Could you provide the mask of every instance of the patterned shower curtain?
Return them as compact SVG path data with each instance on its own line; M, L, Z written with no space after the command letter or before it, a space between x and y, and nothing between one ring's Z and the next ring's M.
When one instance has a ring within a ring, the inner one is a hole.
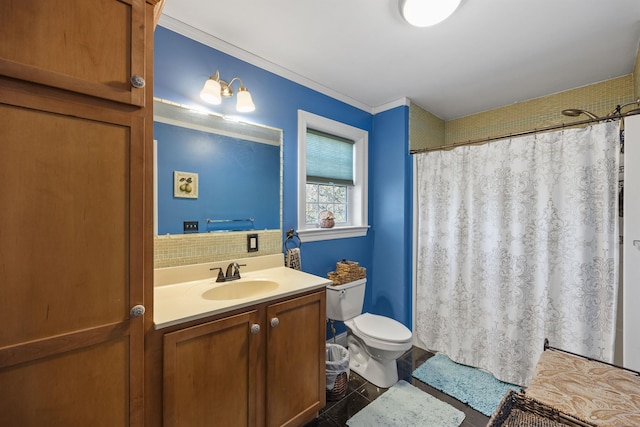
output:
M584 128L560 131L416 155L417 218L416 335L428 349L444 353L457 362L487 370L500 380L525 386L529 383L546 337L553 346L608 361L613 359L618 276L618 210L617 197L619 149L619 123L609 122Z

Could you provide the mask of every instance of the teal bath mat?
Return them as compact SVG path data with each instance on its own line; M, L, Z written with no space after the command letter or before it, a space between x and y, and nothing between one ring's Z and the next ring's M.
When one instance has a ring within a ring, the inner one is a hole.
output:
M521 387L499 381L488 372L468 366L455 363L444 354L437 354L429 359L413 372L413 377L455 398L487 416L491 416L498 407L503 397L510 389L520 391Z
M465 418L465 414L447 403L441 401L406 382L401 380L347 421L348 427L363 427L382 426L405 427L458 427Z

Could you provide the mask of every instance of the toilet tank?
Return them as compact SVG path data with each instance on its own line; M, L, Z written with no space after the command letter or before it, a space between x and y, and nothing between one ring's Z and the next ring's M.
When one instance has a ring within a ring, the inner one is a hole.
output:
M326 295L326 314L327 318L341 321L348 320L361 314L363 306L365 293L366 282L366 278L340 285L328 285Z

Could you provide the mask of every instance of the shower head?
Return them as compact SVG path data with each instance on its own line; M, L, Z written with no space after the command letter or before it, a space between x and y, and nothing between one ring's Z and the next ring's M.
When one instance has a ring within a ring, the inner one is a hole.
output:
M581 115L581 114L585 114L592 119L597 120L601 119L599 117L585 110L579 109L566 109L561 111L561 113L566 116L573 117L577 117Z

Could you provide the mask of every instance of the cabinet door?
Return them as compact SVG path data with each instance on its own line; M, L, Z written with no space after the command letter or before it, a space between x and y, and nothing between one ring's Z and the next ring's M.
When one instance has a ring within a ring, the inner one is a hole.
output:
M326 395L325 372L325 289L323 291L268 306L267 311L266 404L266 426L280 426L285 425L296 426L312 419L319 410L325 406Z
M145 78L144 50L145 46L145 0L75 0L53 1L29 0L2 0L0 7L0 74L11 77L138 106L144 105L144 89L132 87L131 77L135 75Z
M259 326L259 317L256 310L170 333L164 335L164 344L163 427L257 426L256 407L258 386L257 381L257 367L261 336L264 332L252 330L252 326Z
M0 196L0 369L0 426L142 426L143 317L129 318L132 306L143 303L143 187L144 123L142 118L98 107L72 103L16 89L21 86L0 79L0 182L4 183Z

